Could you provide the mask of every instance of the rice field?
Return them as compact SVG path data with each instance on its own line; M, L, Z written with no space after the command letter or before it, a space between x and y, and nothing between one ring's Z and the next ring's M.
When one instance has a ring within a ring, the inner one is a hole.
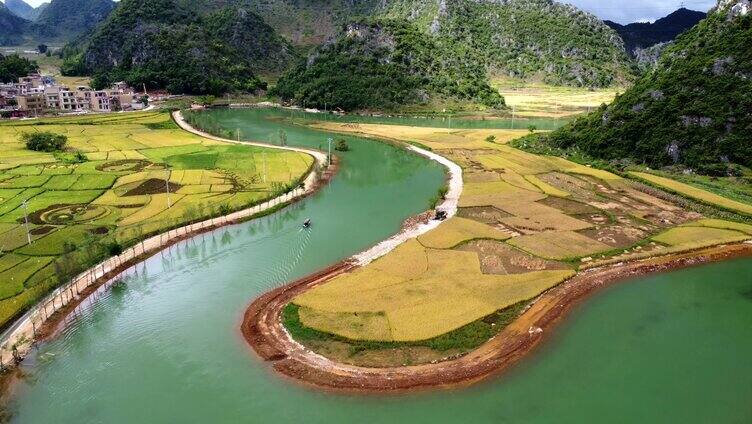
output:
M337 278L294 299L295 304L301 306L300 319L306 326L354 340L407 341L424 340L444 334L513 304L535 296L571 276L574 272L570 270L543 271L509 275L483 275L477 253L454 250L441 250L425 248L426 269L409 276L399 274L404 265L395 263L386 265L377 261L374 265L378 270L367 267ZM414 244L406 249L417 248ZM399 253L404 249L400 248L394 253ZM388 272L392 267L398 270Z
M629 174L638 178L649 182L660 187L680 194L696 200L736 212L742 213L748 215L752 215L752 205L729 199L702 189L661 176L643 172L630 172Z
M110 252L132 244L142 238L191 221L250 206L275 195L285 187L294 185L310 168L314 160L306 154L226 144L201 138L178 129L166 112L84 116L0 123L0 326L6 322L51 289L91 262L109 256ZM49 131L68 136L67 152L53 154L28 151L19 138L22 134L36 131ZM266 174L256 165L262 154L267 158ZM82 153L86 160L72 160L74 151Z
M491 84L504 96L506 104L514 109L516 115L522 117L553 117L564 118L590 111L598 107L602 104L608 104L612 102L618 90L613 88L609 88L593 90L585 88L565 87L560 87L539 83L530 82L504 77L492 78Z
M464 218L454 217L446 222L440 227L419 237L418 240L424 247L439 249L446 249L454 247L464 242L479 239L490 239L505 240L511 237L509 234L501 231L483 223Z
M464 189L459 201L459 214L437 228L402 245L392 252L367 266L337 277L293 299L303 326L357 342L413 342L420 347L433 338L446 336L508 307L530 299L570 277L577 269L624 258L642 257L752 239L752 225L706 218L669 201L641 191L631 181L606 171L574 163L558 157L541 156L517 150L505 144L509 139L524 132L497 134L496 143L487 142L485 130L462 131L389 125L318 123L314 127L422 144L451 159L463 168Z

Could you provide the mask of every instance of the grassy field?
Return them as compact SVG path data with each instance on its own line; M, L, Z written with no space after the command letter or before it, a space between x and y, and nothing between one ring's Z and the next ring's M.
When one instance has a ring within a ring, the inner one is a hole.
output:
M141 113L84 116L41 120L0 122L0 326L50 289L96 262L145 237L186 223L244 208L274 196L295 184L310 168L314 159L305 154L227 144L198 137L178 129L166 112L145 112ZM67 152L51 154L29 151L20 141L21 134L36 131L50 131L68 136ZM28 244L25 220L27 216L32 243ZM75 151L85 155L84 161L73 160Z
M655 194L643 191L637 183L605 171L554 157L526 153L505 144L526 131L490 130L459 130L401 127L390 125L318 123L312 126L332 131L361 134L394 140L399 138L431 149L462 165L465 184L457 216L435 230L406 243L370 265L338 277L295 298L284 321L292 324L291 332L313 350L356 365L389 366L404 356L420 363L443 359L448 354L459 354L479 345L478 338L471 335L471 329L489 338L501 328L486 326L496 316L513 314L514 308L572 275L580 267L636 257L645 257L752 239L752 225L707 218ZM439 337L452 342L438 346L431 342ZM492 134L496 142L487 141Z

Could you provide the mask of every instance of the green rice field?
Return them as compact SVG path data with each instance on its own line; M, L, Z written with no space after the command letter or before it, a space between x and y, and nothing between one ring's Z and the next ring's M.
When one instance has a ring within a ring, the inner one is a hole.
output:
M192 222L248 207L290 190L312 166L313 158L305 154L224 143L199 137L181 130L173 123L169 114L161 112L138 113L6 122L0 124L0 325L4 325L52 289L97 262L148 236ZM65 152L46 153L27 150L20 137L23 133L47 131L68 136Z

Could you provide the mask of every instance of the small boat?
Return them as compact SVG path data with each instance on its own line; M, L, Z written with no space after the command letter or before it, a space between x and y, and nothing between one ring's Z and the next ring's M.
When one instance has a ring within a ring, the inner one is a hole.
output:
M310 228L312 224L312 223L310 219L306 219L303 224L303 228Z

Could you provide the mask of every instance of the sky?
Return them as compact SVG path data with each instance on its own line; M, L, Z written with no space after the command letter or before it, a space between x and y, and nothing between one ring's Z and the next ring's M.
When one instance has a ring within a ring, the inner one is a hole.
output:
M594 14L604 20L609 20L624 24L635 22L654 21L669 14L683 6L688 9L706 12L716 4L716 0L687 0L683 2L679 0L564 0L563 2L569 3Z
M563 2L570 3L594 14L604 20L610 20L621 23L628 23L642 21L653 21L667 15L682 6L693 10L706 11L715 5L716 0L687 0L683 2L679 0L558 0ZM26 0L33 7L50 0Z

